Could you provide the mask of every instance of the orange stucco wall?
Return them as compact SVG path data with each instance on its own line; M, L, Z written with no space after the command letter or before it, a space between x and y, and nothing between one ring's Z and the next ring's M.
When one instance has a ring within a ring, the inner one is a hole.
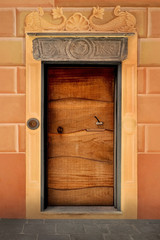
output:
M139 39L138 46L138 143L138 218L160 218L160 176L159 172L160 166L160 143L159 139L160 133L160 29L159 25L160 21L160 1L158 0L99 0L82 0L78 1L72 0L34 0L36 1L28 0L0 0L0 110L1 108L0 117L0 194L1 198L0 205L0 217L15 218L25 218L25 49L24 26L24 19L26 15L37 7L51 8L55 6L74 7L87 7L98 6L113 7L119 4L135 15L137 19L137 27Z

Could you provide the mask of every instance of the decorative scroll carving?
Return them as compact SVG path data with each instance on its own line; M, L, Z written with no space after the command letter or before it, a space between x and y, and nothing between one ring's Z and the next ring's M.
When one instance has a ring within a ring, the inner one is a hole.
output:
M93 12L89 19L90 25L91 26L93 30L100 31L105 31L122 32L130 32L135 31L136 19L133 15L128 12L127 11L123 12L120 10L120 6L117 6L114 10L114 15L117 17L107 23L99 25L97 25L93 23L93 19L94 17L96 18L103 19L104 11L104 9L97 7L96 9L94 6L93 11Z
M37 38L33 40L33 53L34 59L38 60L47 61L104 61L121 61L126 59L128 50L127 49L127 44L128 39L123 37L114 38L114 37L110 38L100 37L96 38L90 37L83 37L77 38L69 37L63 38L57 37L52 38Z
M118 6L114 9L114 13L115 17L110 21L104 24L95 24L93 20L94 18L103 19L104 11L104 9L99 7L94 7L91 15L88 19L80 13L78 12L74 13L72 16L67 19L64 14L62 8L58 8L52 9L51 14L53 18L53 20L56 19L62 19L61 23L59 24L55 24L47 21L43 18L44 14L44 12L42 8L38 8L38 12L33 12L28 15L27 16L25 22L25 30L28 31L50 31L48 30L57 31L85 31L118 32L133 32L135 31L136 19L132 14L126 11L122 11L120 10L120 6Z
M53 19L57 19L62 18L62 20L61 24L58 24L50 23L43 18L44 14L44 12L42 8L38 8L38 12L33 12L28 15L27 16L25 20L25 26L26 24L25 30L28 31L37 31L48 30L57 31L61 31L65 29L66 22L66 18L63 14L63 12L61 8L52 9L52 12L51 12Z

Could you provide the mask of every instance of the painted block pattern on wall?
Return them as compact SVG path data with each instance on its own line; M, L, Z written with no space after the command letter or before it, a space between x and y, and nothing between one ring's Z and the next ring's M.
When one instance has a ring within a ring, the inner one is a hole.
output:
M138 131L137 129L138 133L138 138L137 136L138 140L138 152L144 152L145 150L145 125L138 125Z
M146 93L146 68L141 67L141 69L139 66L137 74L138 80L138 93L141 94Z
M25 67L20 65L25 65L25 55L24 38L16 38L16 9L4 8L6 9L1 8L0 11L0 107L1 111L0 116L0 194L1 198L0 205L0 218L25 218L25 143Z
M139 154L138 157L138 177L139 181L138 196L138 217L144 219L159 219L160 217L160 200L159 202L160 196L160 183L159 179L160 159L160 154L158 153L156 154Z
M83 0L79 1L71 0L37 0L33 1L29 0L25 0L21 1L17 0L0 0L0 97L0 105L1 109L0 120L0 155L0 183L0 194L2 197L0 204L0 217L15 217L13 218L25 217L25 53L24 22L25 16L31 11L36 10L36 7L43 7L49 12L54 6L67 7L68 17L72 12L72 7L89 7L85 14L88 17L93 6L98 6L106 7L105 20L98 20L104 22L112 18L113 7L117 5L121 5L123 10L127 10L136 16L139 40L138 59L139 66L138 69L138 173L139 191L138 214L139 218L156 218L160 217L160 206L158 201L160 198L160 192L154 186L160 187L157 183L160 179L158 170L160 160L160 146L159 142L160 128L160 33L159 25L160 19L160 0L133 0L129 1L125 0ZM6 191L10 184L13 186L11 192ZM151 199L148 193L152 191ZM4 176L3 168L7 172ZM152 179L151 184L147 179ZM48 19L48 15L44 16Z
M0 38L0 53L1 51L0 58L0 65L3 66L11 66L24 65L25 63L25 56L24 39L22 38Z
M0 9L0 35L2 36L11 37L16 35L15 22L16 21L15 14L15 9L11 9L5 8L7 9Z
M160 130L160 67L154 67L151 63L150 66L144 67L139 67L138 72L138 136L138 198L138 218L143 219L160 219L160 206L159 202L160 196L160 184L159 186L160 178L159 172L160 158L160 146L159 142ZM150 61L149 56L148 57L148 61ZM151 50L155 50L152 47Z
M26 78L25 73L26 75L26 71L25 67L18 67L17 70L17 93L25 93L26 87Z
M0 67L0 93L16 93L17 89L16 87L17 85L17 76L16 78L17 73L17 69L14 67Z
M160 68L156 67L157 68L152 67L145 69L147 70L146 85L146 93L151 94L160 94Z
M35 1L29 0L22 0L24 1L18 0L14 0L16 1L10 0L5 0L7 1L0 0L0 7L6 8L9 7L15 7L13 8L20 7L52 7L54 4L54 0L33 0ZM155 1L157 0L153 0Z
M25 218L25 155L24 153L20 154L11 154L5 153L7 154L0 154L0 194L1 198L0 207L0 214L1 218Z
M160 66L160 53L159 55L160 49L160 38L141 38L143 39L139 39L139 62L139 66Z
M80 7L93 6L97 6L97 5L101 6L105 6L110 7L119 5L124 6L139 7L143 6L147 7L160 6L160 4L159 0L129 0L131 1L123 0L88 0L87 1L85 0L78 1L72 0L55 0L55 6L59 6L68 7L73 6Z
M26 146L25 147L26 142L25 139L26 141L25 136L25 124L20 124L22 125L18 125L18 131L19 135L18 136L19 144L18 148L19 146L19 152L25 152Z
M159 38L160 36L160 30L159 26L160 18L160 9L158 8L149 8L148 15L148 21L149 19L148 28L148 36L151 37Z
M18 132L17 127L16 125L0 124L0 152L16 152L18 149L18 145L17 138Z

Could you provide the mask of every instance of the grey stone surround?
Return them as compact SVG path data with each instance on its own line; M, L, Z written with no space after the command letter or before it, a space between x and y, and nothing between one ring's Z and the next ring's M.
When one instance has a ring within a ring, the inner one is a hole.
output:
M127 58L128 50L128 38L124 37L91 37L87 36L83 37L71 37L69 36L64 38L60 37L56 37L50 38L52 37L37 38L33 40L33 53L34 59L44 61L101 61L108 61L113 62L118 61L122 61Z

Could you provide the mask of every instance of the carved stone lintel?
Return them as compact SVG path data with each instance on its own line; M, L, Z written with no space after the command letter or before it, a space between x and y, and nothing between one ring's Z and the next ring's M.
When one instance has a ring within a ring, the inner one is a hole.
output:
M56 8L52 9L51 14L53 19L52 22L48 22L44 17L44 12L42 8L38 8L38 11L31 12L26 18L25 21L25 30L28 31L40 32L49 31L68 31L72 32L83 31L83 32L88 31L115 32L133 32L135 31L136 19L132 14L126 11L121 11L120 6L117 6L114 10L114 18L110 20L110 21L103 24L97 24L95 23L95 19L103 19L104 11L104 9L99 7L94 7L92 12L89 18L87 18L79 12L76 12L71 16L67 19L67 18L64 14L62 8ZM61 19L61 22L58 24L54 24L54 19Z
M105 37L97 37L99 38L91 37L81 37L77 38L69 37L63 38L57 37L52 38L37 38L33 40L33 53L34 59L44 61L123 61L127 56L128 51L127 47L128 43L128 39L124 37L120 37L116 38L112 37L107 38Z

